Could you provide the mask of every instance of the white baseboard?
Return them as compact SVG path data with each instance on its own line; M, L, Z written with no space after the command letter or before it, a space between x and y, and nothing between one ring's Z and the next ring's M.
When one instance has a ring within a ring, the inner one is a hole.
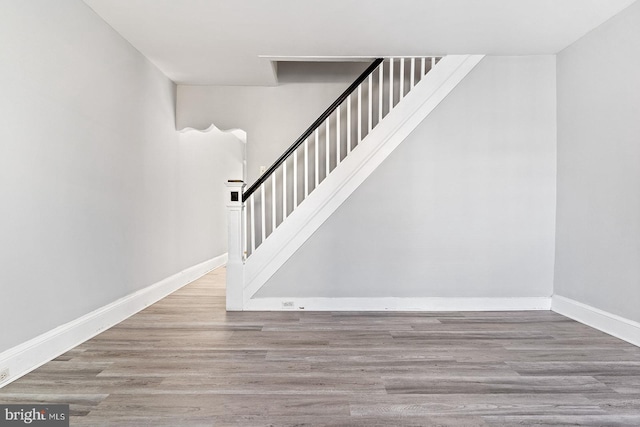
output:
M640 323L619 316L559 295L552 296L552 304L551 309L555 312L623 340L640 347Z
M347 311L509 311L532 310L550 310L551 304L551 299L547 297L497 298L406 298L384 297L374 297L372 298L258 298L250 299L244 306L245 311Z
M9 378L0 384L0 388L19 378L69 350L133 315L214 269L224 265L227 260L227 253L186 269L165 279L117 300L109 304L72 321L60 326L15 347L0 353L0 369L9 368Z

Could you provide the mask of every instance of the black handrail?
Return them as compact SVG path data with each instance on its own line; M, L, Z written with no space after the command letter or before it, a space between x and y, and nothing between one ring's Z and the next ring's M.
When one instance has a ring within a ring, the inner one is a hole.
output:
M325 120L336 110L338 106L342 104L369 75L383 62L383 58L377 58L372 63L325 111L273 164L259 177L257 181L253 184L243 193L242 200L244 202L272 175L275 171Z

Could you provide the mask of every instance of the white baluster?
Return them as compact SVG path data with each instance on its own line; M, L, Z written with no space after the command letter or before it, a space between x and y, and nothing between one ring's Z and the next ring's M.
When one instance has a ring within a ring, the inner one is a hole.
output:
M399 70L400 76L399 99L402 99L404 96L404 83L405 77L404 68L405 58L403 57L404 58L400 58L400 72Z
M243 245L242 249L243 253L243 259L246 259L248 255L248 245L249 247L248 240L248 225L247 208L246 204L243 204L242 217L244 234L243 237Z
M415 85L415 59L413 56L410 61L410 89L413 89Z
M352 137L351 133L351 96L350 94L347 98L347 154L351 152L352 146L351 141Z
M369 77L368 82L368 132L371 132L372 128L372 108L373 94L372 96L373 88L373 76L372 73Z
M393 88L394 90L394 59L390 57L390 66L389 87L389 112L393 109L394 103Z
M309 192L309 169L308 164L309 166L308 151L308 138L306 138L304 144L304 194L305 198L308 196Z
M287 195L288 191L287 182L287 161L286 159L283 163L283 184L282 205L283 210L282 217L282 222L287 216Z
M316 127L315 134L315 184L314 189L318 187L319 181L319 131Z
M431 69L433 69L433 68L436 64L436 59L435 57L431 57Z
M337 127L336 135L337 139L336 148L336 166L340 163L341 159L341 105L338 105L336 112L336 129Z
M251 212L250 218L251 228L250 227L251 235L251 250L252 254L255 250L256 246L256 241L255 237L256 233L255 214L255 193L254 193L250 196Z
M328 117L325 122L325 157L325 163L326 169L325 178L329 175L330 171L330 121Z
M357 104L358 108L357 113L357 141L358 145L361 142L362 138L362 84L358 86L358 91Z
M271 181L272 185L271 184L272 199L271 203L272 207L272 219L271 223L272 227L271 233L272 231L272 234L276 227L276 214L277 210L276 205L276 173L274 172L271 177Z
M298 207L298 203L297 184L298 180L297 163L297 148L293 153L293 206L292 210Z
M383 117L383 85L384 81L383 76L384 62L382 62L379 67L379 107L378 122L381 122Z
M427 58L423 57L421 59L421 69L420 73L421 79L426 73L426 59Z
M261 228L262 226L261 233L261 238L262 236L261 243L265 242L266 236L266 210L265 189L265 185L266 184L262 183L260 188L261 192Z

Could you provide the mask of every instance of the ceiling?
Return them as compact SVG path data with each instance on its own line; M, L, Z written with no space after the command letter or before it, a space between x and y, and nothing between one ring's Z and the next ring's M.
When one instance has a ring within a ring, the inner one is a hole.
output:
M271 0L84 0L92 9L176 83L205 85L272 85L277 83L272 59L342 59L384 56L421 56L451 54L533 55L557 53L635 1L631 0Z

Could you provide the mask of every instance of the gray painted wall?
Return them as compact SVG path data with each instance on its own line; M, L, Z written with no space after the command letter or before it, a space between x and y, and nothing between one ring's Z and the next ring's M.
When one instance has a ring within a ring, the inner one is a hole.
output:
M303 64L286 66L287 71L282 85L271 87L241 86L178 86L177 109L177 129L188 127L205 130L212 122L221 129L239 128L247 132L247 175L248 183L254 182L259 176L260 166L270 166L317 118L355 79L367 67L368 63L357 63L357 66L343 67L331 78L316 74L310 77L309 68ZM318 81L310 82L311 78Z
M3 2L0 17L0 80L4 83L0 100L0 249L0 352L192 266L226 252L226 231L211 222L223 219L224 206L214 204L216 187L234 171L223 169L218 177L203 168L207 164L218 165L226 155L230 165L238 147L215 148L179 137L174 125L175 85L79 0L34 0ZM205 230L208 235L197 235L197 230Z
M258 293L258 297L546 297L552 295L554 254L556 162L555 56L532 57L487 57L472 72L298 251Z
M244 143L234 136L213 129L207 132L191 131L180 133L177 172L178 176L177 180L178 188L175 203L178 212L177 225L179 232L178 236L179 264L186 267L194 265L194 254L210 254L209 259L227 252L227 240L228 232L226 218L227 214L226 205L228 194L226 183L228 179L242 179L242 163L244 155Z
M640 3L636 3L560 53L557 58L558 104L558 185L555 293L635 321L640 321L640 79L638 72L640 68Z

